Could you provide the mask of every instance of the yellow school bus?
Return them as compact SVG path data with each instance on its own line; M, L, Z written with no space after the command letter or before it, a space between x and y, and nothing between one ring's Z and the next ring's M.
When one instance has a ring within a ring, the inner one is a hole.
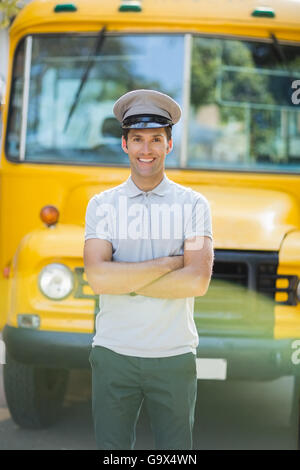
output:
M11 24L8 78L3 114L0 178L0 247L1 303L0 318L6 350L4 381L6 397L13 419L21 426L34 428L48 425L59 413L70 369L89 367L88 358L99 301L87 284L83 264L85 210L91 196L126 181L130 173L127 156L120 148L120 128L112 113L113 102L125 92L140 88L156 89L171 96L181 104L184 118L173 128L174 149L165 161L168 178L203 193L211 203L215 254L213 278L207 295L195 299L195 320L199 334L198 359L211 359L211 378L269 380L287 375L295 377L294 400L297 395L300 351L300 8L293 0L276 0L262 3L249 0L213 0L205 2L190 0L76 0L66 3L56 0L35 0L24 8Z

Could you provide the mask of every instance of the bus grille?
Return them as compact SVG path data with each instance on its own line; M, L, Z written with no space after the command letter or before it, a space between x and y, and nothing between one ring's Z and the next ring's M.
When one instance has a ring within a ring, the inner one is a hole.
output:
M276 274L278 263L278 252L260 252L215 250L215 258L211 283L205 296L196 298L194 315L197 328L200 335L211 335L250 336L258 336L269 337L273 336L275 296Z
M205 296L195 298L194 316L199 335L206 335L255 336L272 337L274 326L274 309L276 305L296 305L296 285L299 280L297 276L277 274L278 262L278 252L269 252L215 250L215 258L210 286ZM83 267L75 268L76 285L74 296L78 298L89 298L94 301L94 308L95 316L99 311L99 296L93 294L87 283Z

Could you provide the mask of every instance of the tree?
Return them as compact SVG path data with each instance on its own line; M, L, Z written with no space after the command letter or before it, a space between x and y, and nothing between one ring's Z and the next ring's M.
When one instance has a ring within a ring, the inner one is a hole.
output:
M14 17L15 17L25 4L27 2L18 0L1 0L0 3L0 29L3 29L9 26Z

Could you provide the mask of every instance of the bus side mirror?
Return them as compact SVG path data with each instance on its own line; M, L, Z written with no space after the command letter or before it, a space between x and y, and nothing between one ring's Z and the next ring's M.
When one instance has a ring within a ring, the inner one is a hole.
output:
M122 135L122 129L119 122L115 118L111 117L106 117L102 125L102 129L101 129L103 138L104 137L111 137L115 138L120 139Z
M3 78L0 75L0 115L1 117L2 113L4 107L5 101L5 92L6 84Z
M6 84L0 75L0 143L1 145L2 129L2 118L5 101L5 86Z

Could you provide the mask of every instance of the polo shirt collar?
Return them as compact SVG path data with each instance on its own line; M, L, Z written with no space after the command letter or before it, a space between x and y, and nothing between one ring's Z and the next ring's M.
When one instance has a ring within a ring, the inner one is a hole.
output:
M165 173L164 176L162 180L155 188L150 191L148 191L148 193L152 193L157 195L160 196L164 196L168 190L169 183L169 179L167 177ZM125 184L126 186L126 191L128 195L128 197L133 197L137 196L141 194L145 194L145 191L143 191L139 188L137 187L133 181L131 176L130 175Z

